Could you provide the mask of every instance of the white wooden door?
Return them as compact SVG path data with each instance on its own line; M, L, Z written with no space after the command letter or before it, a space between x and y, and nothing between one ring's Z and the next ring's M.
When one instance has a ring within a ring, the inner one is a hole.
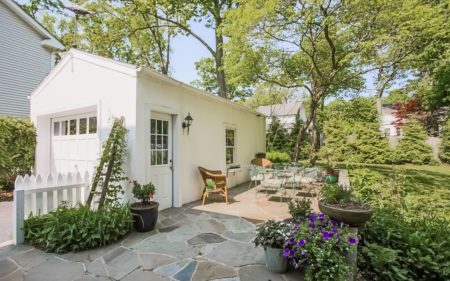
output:
M172 207L172 195L173 191L172 182L172 128L171 115L151 112L150 128L150 170L151 180L156 188L155 200L160 204L160 210Z
M87 171L92 174L99 157L99 140L97 132L97 121L96 112L52 118L51 126L51 168L52 172L71 172L78 170L81 172Z

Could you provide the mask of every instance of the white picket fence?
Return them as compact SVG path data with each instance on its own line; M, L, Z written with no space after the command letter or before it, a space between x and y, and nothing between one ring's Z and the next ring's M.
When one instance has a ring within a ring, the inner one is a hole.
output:
M85 203L89 194L90 182L90 176L88 172L82 174L78 171L65 174L51 174L44 177L40 175L23 176L18 176L15 181L14 200L13 237L13 243L17 245L24 242L24 230L23 232L24 221L30 214L37 216L46 214L57 208L61 204L65 202L70 206L74 206L78 203Z

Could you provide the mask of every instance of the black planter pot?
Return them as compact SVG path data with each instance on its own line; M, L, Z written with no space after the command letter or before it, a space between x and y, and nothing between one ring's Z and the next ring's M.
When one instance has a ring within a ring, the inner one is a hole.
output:
M319 201L319 210L326 215L327 215L334 220L343 222L353 227L359 227L363 225L372 217L373 211L372 209L363 210L361 209L345 209L337 207L324 204L322 201Z
M154 229L156 225L158 217L158 212L159 202L150 202L144 205L141 203L134 203L130 208L131 212L133 215L133 224L136 231L141 232L145 232L150 231Z

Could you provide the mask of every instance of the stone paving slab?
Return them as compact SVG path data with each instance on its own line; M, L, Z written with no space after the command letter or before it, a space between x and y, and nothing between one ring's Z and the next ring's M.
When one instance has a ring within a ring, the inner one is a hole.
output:
M54 281L99 281L112 280L138 281L142 280L161 281L260 281L268 280L297 281L303 280L302 273L291 271L281 275L269 272L264 265L264 253L262 247L255 248L253 242L257 224L260 223L259 216L264 216L269 210L260 211L256 219L235 216L239 213L232 209L234 203L240 206L246 202L236 200L232 204L214 203L203 206L209 210L203 210L200 202L189 203L181 208L170 208L159 213L159 221L155 230L145 233L132 232L116 243L103 247L75 253L59 254L48 254L27 245L0 247L0 281ZM258 200L254 202L259 208L275 205L274 214L279 217L284 207L277 203ZM241 198L254 200L254 195L247 195ZM229 213L219 213L228 208ZM245 214L250 214L255 210L250 210ZM210 210L217 207L214 213ZM245 185L243 190L248 190Z

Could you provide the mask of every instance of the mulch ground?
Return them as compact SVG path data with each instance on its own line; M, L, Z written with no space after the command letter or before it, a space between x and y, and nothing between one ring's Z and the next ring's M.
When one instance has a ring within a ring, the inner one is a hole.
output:
M5 201L13 201L13 191L9 191L1 190L0 188L0 202Z

